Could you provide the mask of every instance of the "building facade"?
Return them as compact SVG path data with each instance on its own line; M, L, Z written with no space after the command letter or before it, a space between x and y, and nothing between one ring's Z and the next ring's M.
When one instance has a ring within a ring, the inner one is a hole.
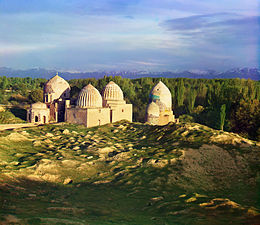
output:
M83 88L80 93L78 97L77 102L75 106L66 104L66 109L65 120L70 123L74 123L83 124L87 127L99 126L104 124L111 123L122 120L127 120L132 122L132 104L126 104L123 97L123 93L121 89L118 85L111 81L105 87L103 91L102 96L97 89L90 84Z
M33 123L48 123L50 120L50 110L45 103L39 102L38 102L31 105L30 109L27 110L27 121Z

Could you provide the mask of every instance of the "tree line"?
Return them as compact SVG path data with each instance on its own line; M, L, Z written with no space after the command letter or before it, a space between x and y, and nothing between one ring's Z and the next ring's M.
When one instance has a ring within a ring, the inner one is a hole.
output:
M90 78L86 79L73 79L68 81L71 87L71 97L76 99L81 89L89 83L96 87L101 93L108 81L113 81L119 85L124 93L125 100L129 103L133 104L133 117L134 121L144 122L146 106L149 100L149 94L153 86L161 80L170 89L172 96L173 108L174 114L184 122L197 122L211 127L217 129L236 132L246 137L256 140L260 140L260 81L255 81L248 79L200 79L178 78L152 78L148 77L133 79L122 78L121 76L106 76L101 79ZM30 103L42 100L42 90L46 79L18 78L12 78L0 77L0 103L3 103L3 100L10 102L14 101L11 96L8 100L1 97L6 89L11 89L13 93L23 97L25 102ZM17 102L21 101L16 99Z

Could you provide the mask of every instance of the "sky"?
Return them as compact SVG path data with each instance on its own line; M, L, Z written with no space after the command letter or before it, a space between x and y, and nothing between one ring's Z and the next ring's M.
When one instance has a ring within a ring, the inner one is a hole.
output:
M66 71L74 71L131 70L166 71L187 70L195 69L200 70L212 69L222 71L237 67L259 67L260 59L260 8L257 0L109 0L0 0L0 67L10 67L16 69L42 68Z

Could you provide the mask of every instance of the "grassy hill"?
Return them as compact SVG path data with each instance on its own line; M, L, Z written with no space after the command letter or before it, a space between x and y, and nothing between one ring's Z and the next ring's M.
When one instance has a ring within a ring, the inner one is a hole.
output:
M259 167L260 143L245 139L236 134L215 130L208 127L193 123L185 124L171 124L164 126L154 126L138 123L122 122L87 129L83 126L66 124L50 125L0 132L0 220L4 224L156 224L229 224L256 224L259 219L259 186L260 178Z
M1 111L1 107L0 109L0 124L12 124L21 123L25 123L26 110L25 110L18 108L14 108L6 110ZM22 115L20 114L24 114ZM24 115L25 114L25 117Z

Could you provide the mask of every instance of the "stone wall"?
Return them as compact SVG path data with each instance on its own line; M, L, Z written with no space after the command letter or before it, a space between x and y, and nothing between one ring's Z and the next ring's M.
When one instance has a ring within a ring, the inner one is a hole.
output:
M65 122L76 124L81 124L86 125L87 117L86 109L74 108L67 108L65 112Z

